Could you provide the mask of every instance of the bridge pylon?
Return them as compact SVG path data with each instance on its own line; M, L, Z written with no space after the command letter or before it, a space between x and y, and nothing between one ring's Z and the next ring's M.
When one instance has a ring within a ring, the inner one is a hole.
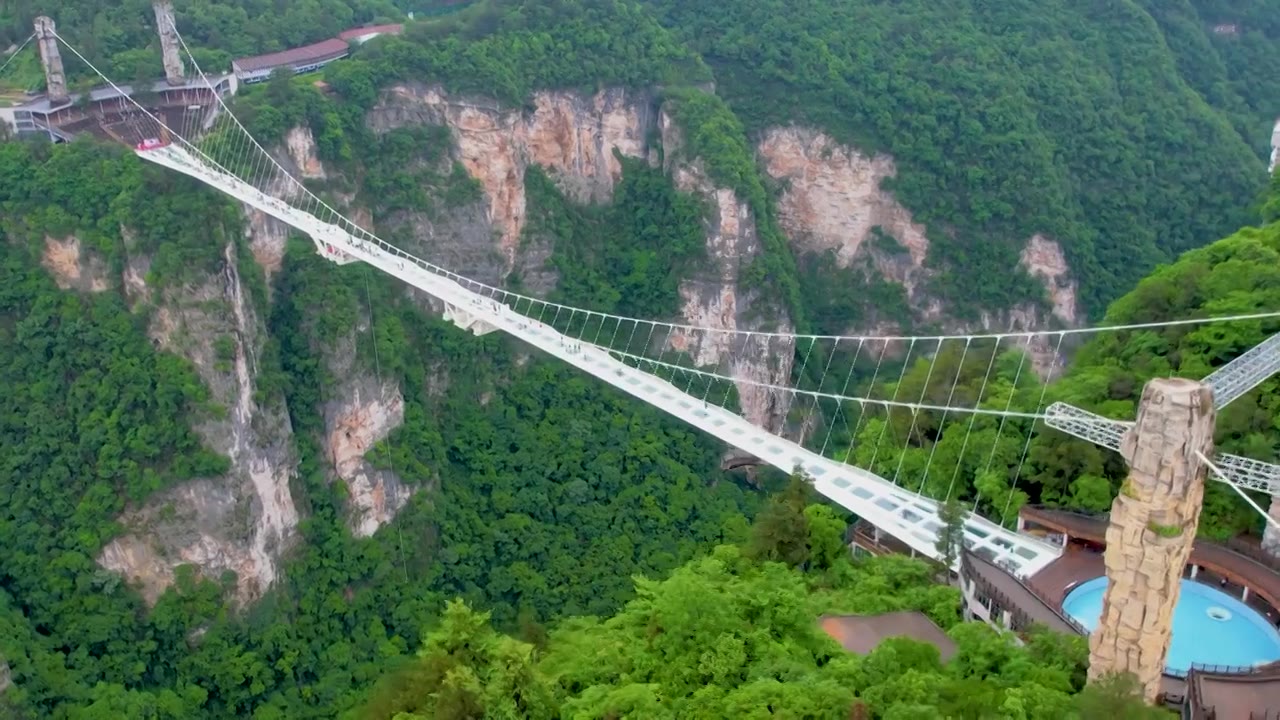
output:
M56 26L53 20L46 16L40 16L34 20L34 31L45 75L47 96L50 102L56 104L70 100L63 63L58 47Z

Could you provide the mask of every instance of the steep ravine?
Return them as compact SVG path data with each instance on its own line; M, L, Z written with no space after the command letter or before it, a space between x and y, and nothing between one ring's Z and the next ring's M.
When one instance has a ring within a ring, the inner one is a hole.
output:
M413 229L411 242L431 259L486 282L500 281L515 270L534 294L550 292L556 277L544 268L551 241L526 235L525 169L535 164L545 170L567 197L579 202L608 201L622 173L614 152L656 164L662 156L678 188L702 197L709 209L706 227L708 267L690 274L681 285L682 311L673 321L697 326L744 331L790 331L793 326L782 307L762 308L758 292L739 283L739 272L762 250L752 211L732 190L712 184L698 159L681 156L681 131L659 107L653 94L614 88L588 96L570 92L537 92L527 108L506 108L488 98L453 96L436 86L401 84L388 89L367 120L376 133L419 124L439 124L450 128L456 157L483 188L485 228L453 226L447 235L426 217L409 217L401 226ZM784 187L779 204L780 225L798 254L834 250L841 268L868 258L880 276L904 287L915 318L950 328L990 331L1034 330L1052 323L1071 325L1077 321L1076 287L1059 246L1041 234L1029 238L1021 259L1024 269L1044 282L1052 308L1047 314L1031 304L984 316L976 329L950 321L944 308L924 291L929 245L924 229L880 184L895 172L891 157L868 157L812 129L790 127L770 129L760 140L756 151L767 174ZM676 333L669 349L688 353L703 365L717 365L750 382L739 385L743 411L753 422L780 429L791 399L760 389L759 384L787 384L794 350L787 341ZM888 256L866 241L876 232L888 233L905 247L906 254ZM1047 372L1054 353L1042 338L1029 343L1041 372ZM486 257L471 245L484 236L493 237L491 260L468 266L465 257ZM878 324L872 327L849 326L847 332L889 331L897 328Z
M104 548L100 562L139 583L150 600L172 581L172 570L179 563L193 563L213 577L229 569L237 574L237 597L244 602L258 597L277 579L280 556L293 540L299 517L288 485L296 467L288 415L277 397L260 405L255 399L258 371L257 361L266 338L264 323L248 299L232 243L225 248L223 270L200 283L162 291L148 331L160 348L189 358L226 415L205 420L195 428L208 447L230 458L233 470L225 477L200 480L171 489L126 514L121 521L130 531Z
M388 89L366 120L375 133L426 123L450 128L453 155L484 190L481 202L433 214L400 212L393 219L397 241L464 274L495 284L518 272L527 291L544 296L558 281L547 262L553 240L526 233L528 210L524 177L531 164L543 168L569 199L582 203L609 202L623 170L613 152L656 164L663 160L677 187L704 199L707 261L681 283L679 323L732 330L789 332L794 325L781 306L763 306L759 289L743 286L741 272L762 250L753 211L733 190L715 185L698 158L684 157L681 131L651 94L609 88L590 96L569 92L539 92L526 109L505 108L485 98L454 97L435 87L405 84ZM45 262L64 287L93 293L122 283L134 298L155 303L151 332L159 345L191 359L227 415L206 421L198 428L210 446L232 459L228 477L196 481L167 491L121 518L128 531L105 548L100 562L137 582L151 600L171 582L176 564L196 563L209 575L236 571L241 600L257 598L277 577L281 555L295 536L298 517L288 486L296 465L287 413L279 400L255 400L256 363L267 334L259 310L248 300L236 252L228 245L223 270L201 283L155 293L145 284L146 258L131 258L121 279L107 278L106 269L70 240L49 242ZM869 157L808 128L774 128L757 140L760 165L781 188L778 218L796 253L833 251L841 268L866 260L883 277L903 286L917 319L947 324L946 310L924 292L929 244L922 227L879 184L895 172L891 157ZM323 448L336 479L347 484L351 528L357 535L368 536L394 517L411 492L393 473L373 467L365 455L404 420L402 389L357 362L356 344L367 337L367 316L349 338L324 351L331 377L342 378L323 405ZM795 351L789 340L676 333L667 347L758 384L787 384ZM1050 238L1034 236L1022 256L1026 270L1045 281L1055 323L1076 322L1075 288L1060 249ZM268 278L280 271L288 229L251 211L246 221L250 254ZM276 155L300 175L320 182L335 175L319 161L311 132L299 127L290 132ZM791 400L743 383L739 387L743 412L753 421L777 430L783 426ZM982 319L984 329L1036 328L1051 320L1029 306ZM876 231L891 234L906 250L895 257L877 251L869 240ZM365 222L367 209L353 206L349 212ZM848 327L849 332L887 329Z
M525 286L537 294L549 291L555 276L528 272L545 264L551 240L526 235L527 203L524 181L526 169L534 164L544 169L568 198L581 203L609 201L623 170L614 153L658 163L654 139L669 151L680 143L674 123L656 109L653 95L618 89L603 90L589 97L570 92L539 92L533 97L530 109L505 109L489 99L451 96L438 87L404 84L390 88L369 115L369 125L378 133L415 124L443 124L451 130L457 157L484 190L486 214L501 266L450 267L482 280L501 279L518 268ZM788 329L791 323L779 312L747 314L753 291L739 287L738 272L760 249L751 211L731 190L714 186L696 161L668 166L680 190L696 193L708 201L707 244L710 270L688 278L680 288L684 308L678 322L735 330ZM790 374L791 348L767 346L732 352L717 339L676 335L671 338L672 349L688 353L706 365L732 361L735 375L770 384L783 383ZM755 422L777 428L786 414L787 400L745 384L739 388L744 412ZM412 241L432 260L446 261L441 255L457 258L469 254L456 247L457 238L416 234ZM432 227L424 217L406 224L414 228Z

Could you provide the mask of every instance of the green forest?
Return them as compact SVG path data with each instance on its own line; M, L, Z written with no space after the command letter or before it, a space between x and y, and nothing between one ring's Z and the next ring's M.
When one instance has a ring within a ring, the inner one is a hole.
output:
M239 207L188 179L142 162L126 150L85 141L64 145L0 141L0 426L0 687L0 718L72 720L534 718L1154 718L1121 681L1085 685L1085 642L1036 630L1022 644L961 617L959 597L930 564L901 557L850 558L842 537L852 518L776 471L749 476L721 470L722 445L584 375L496 335L472 337L428 312L396 283L359 264L338 268L316 256L310 240L290 238L281 270L269 280L253 263ZM1280 12L1269 0L1129 0L1100 4L774 0L475 0L195 0L178 3L178 25L207 69L226 69L232 57L311 43L363 22L409 21L404 37L375 40L314 77L279 76L236 97L236 112L264 143L306 124L333 176L321 192L352 196L385 235L407 211L433 219L480 203L480 187L450 154L448 131L427 125L374 134L364 117L390 82L432 82L519 108L539 89L644 88L684 130L689 155L751 207L763 251L742 276L801 330L836 333L873 318L914 325L902 288L794 250L777 223L777 187L757 166L752 142L768 126L803 122L868 152L891 153L899 173L887 186L928 228L938 277L929 291L959 319L1045 297L1040 285L1013 268L1027 237L1041 232L1062 242L1091 320L1108 324L1275 310L1280 304L1280 179L1268 199L1262 157L1280 99ZM158 350L147 334L158 305L130 302L118 281L96 294L61 290L40 263L46 239L72 236L117 279L131 258L151 258L147 284L159 297L237 266L268 335L255 380L259 400L287 407L297 465L291 491L304 519L275 587L249 608L230 602L235 576L209 577L186 565L154 606L95 558L123 529L120 514L192 479L221 477L232 463L201 444L200 423L225 414L188 359ZM1120 458L1021 419L880 411L859 415L827 451L932 496L961 499L1009 525L1025 503L1105 511L1124 478ZM554 298L607 312L667 319L679 311L679 281L705 268L704 203L645 162L626 160L611 203L574 204L535 166L526 173L530 234L553 239ZM1073 362L1046 383L1025 369L1026 354L980 342L859 379L857 391L941 404L1028 407L1061 399L1115 418L1131 418L1144 381L1171 374L1201 376L1280 328L1261 322L1105 334L1071 349ZM403 388L404 422L366 456L416 490L408 505L372 538L355 537L347 525L347 496L325 453L323 408L344 378L332 375L326 356L354 327L359 367ZM127 81L160 73L149 2L19 1L0 8L0 45L22 43L34 15L46 12L92 61ZM898 637L863 656L845 652L817 626L821 615L921 611L953 639L958 652L945 663L933 646ZM1271 379L1218 417L1219 449L1269 459L1280 450L1280 381ZM1217 541L1261 530L1260 519L1220 485L1210 484L1200 534ZM19 89L39 86L38 64L28 48L0 82ZM67 61L74 81L88 83L87 68Z

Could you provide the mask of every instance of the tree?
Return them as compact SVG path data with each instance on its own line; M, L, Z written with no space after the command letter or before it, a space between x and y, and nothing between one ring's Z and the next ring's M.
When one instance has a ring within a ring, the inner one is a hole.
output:
M781 562L793 567L803 567L810 561L810 540L809 521L805 511L812 493L811 481L798 469L790 476L787 486L779 493L772 496L758 515L753 525L748 555L758 561Z
M370 701L362 708L360 717L369 720L390 720L394 718L438 718L452 720L476 718L549 720L558 715L558 706L543 676L535 669L533 647L496 632L490 626L488 613L477 613L459 599L448 603L440 628L428 634L418 659L391 676L374 690Z
M943 526L938 530L935 548L939 554L939 562L949 571L955 566L960 555L963 550L964 528L968 513L964 505L958 498L953 496L938 507L938 518Z
M829 504L811 504L806 508L804 513L808 531L808 567L813 570L823 571L836 567L841 559L847 556L849 551L845 543L845 531L848 524L838 516L836 512Z
M1174 714L1163 709L1148 706L1143 699L1136 678L1130 673L1115 673L1091 682L1075 699L1075 709L1081 720L1091 720L1095 718L1107 718L1117 720L1172 720Z

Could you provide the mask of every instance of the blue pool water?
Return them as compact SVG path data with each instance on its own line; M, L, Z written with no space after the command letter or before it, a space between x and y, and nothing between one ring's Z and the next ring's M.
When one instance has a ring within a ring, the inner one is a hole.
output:
M1185 673L1193 663L1207 665L1247 666L1280 660L1280 633L1268 620L1236 598L1203 584L1183 578L1179 601L1174 613L1172 641L1167 661L1168 670ZM1081 584L1069 593L1063 603L1063 611L1090 631L1095 630L1101 614L1107 578L1099 577Z

